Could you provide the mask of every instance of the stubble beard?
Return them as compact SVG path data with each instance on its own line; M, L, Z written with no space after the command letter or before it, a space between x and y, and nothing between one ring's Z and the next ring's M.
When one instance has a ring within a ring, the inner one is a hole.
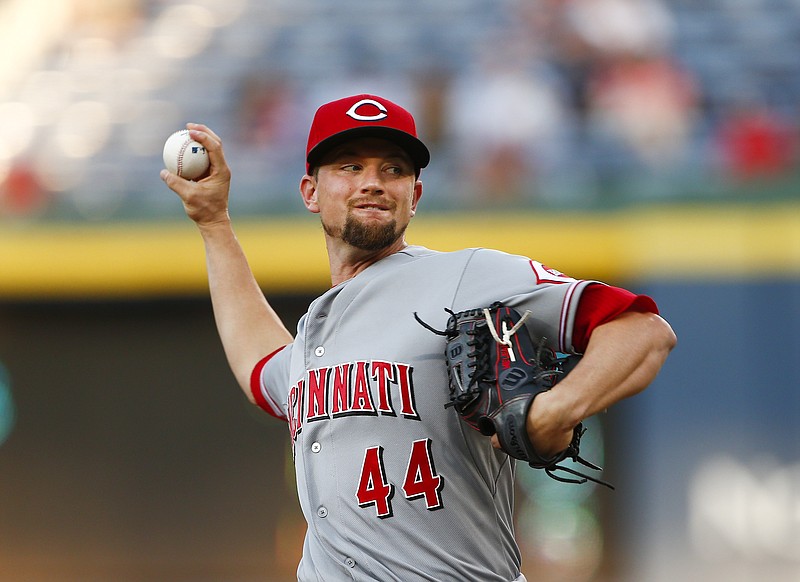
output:
M405 229L398 231L397 222L394 218L390 222L380 224L364 223L350 213L348 213L343 227L340 232L335 228L322 223L324 231L330 236L339 238L344 242L356 248L367 251L377 251L389 247L401 237Z

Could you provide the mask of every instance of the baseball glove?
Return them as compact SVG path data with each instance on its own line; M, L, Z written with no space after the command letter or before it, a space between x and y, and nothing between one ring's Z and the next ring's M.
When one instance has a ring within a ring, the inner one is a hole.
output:
M576 356L557 357L555 353L544 345L544 339L535 346L524 324L531 312L521 315L514 309L496 302L487 308L472 309L456 313L446 308L450 315L445 331L436 330L414 314L418 322L431 331L446 338L445 354L449 378L450 400L444 407L453 407L467 424L488 436L497 434L501 448L512 457L525 461L533 468L542 469L552 478L562 482L581 483L592 481L613 488L610 484L560 464L568 458L587 467L598 471L603 469L579 457L580 441L585 430L581 423L574 428L572 441L568 447L553 457L545 458L538 454L528 436L526 425L528 412L536 395L552 388L580 359ZM555 472L568 473L569 478Z

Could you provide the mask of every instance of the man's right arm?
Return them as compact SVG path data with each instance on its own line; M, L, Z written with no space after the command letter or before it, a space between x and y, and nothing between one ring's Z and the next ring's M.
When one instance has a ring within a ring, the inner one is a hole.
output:
M255 365L264 357L278 348L291 342L293 337L267 301L252 273L243 251L230 225L222 224L200 228L204 240L210 292L216 324L229 364L240 386L252 402L253 398L250 388L250 376Z
M250 376L254 367L263 357L294 339L265 298L253 275L246 258L232 227L228 212L228 195L230 184L230 171L225 161L220 140L211 130L202 125L188 124L192 138L204 145L209 155L210 167L209 174L196 182L187 181L164 170L160 176L171 190L176 192L182 200L187 216L195 222L204 241L210 293L217 327L228 362L240 386L251 401Z

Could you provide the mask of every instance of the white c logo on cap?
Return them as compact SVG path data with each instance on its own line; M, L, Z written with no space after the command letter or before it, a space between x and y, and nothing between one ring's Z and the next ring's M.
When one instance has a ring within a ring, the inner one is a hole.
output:
M385 118L388 116L387 109L380 103L371 99L363 99L352 106L345 114L356 120L361 121L377 121ZM357 111L359 107L368 104L373 105L378 108L380 112L378 114L367 116L358 114Z

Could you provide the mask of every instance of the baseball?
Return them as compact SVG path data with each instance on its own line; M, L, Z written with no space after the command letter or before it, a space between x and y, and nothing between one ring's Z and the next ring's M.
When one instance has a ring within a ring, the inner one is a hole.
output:
M193 180L203 175L208 170L209 164L208 155L204 146L189 137L189 131L184 129L174 132L166 141L163 152L163 160L166 167L170 172L189 180Z

